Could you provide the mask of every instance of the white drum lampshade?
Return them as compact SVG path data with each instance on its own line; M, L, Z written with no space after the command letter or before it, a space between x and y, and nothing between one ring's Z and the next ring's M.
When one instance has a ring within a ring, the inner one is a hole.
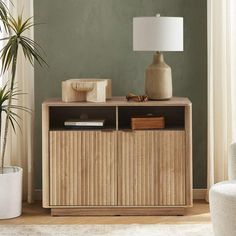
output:
M133 20L133 51L154 51L158 52L154 56L154 60L152 65L146 69L146 80L145 84L146 92L150 99L161 100L170 99L172 96L172 82L171 69L164 61L163 55L159 51L183 51L183 17L160 17L160 14L155 17L135 17Z

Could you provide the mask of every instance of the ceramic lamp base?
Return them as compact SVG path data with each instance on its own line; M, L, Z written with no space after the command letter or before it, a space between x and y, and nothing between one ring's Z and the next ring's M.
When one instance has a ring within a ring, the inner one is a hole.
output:
M153 63L146 69L146 74L145 89L146 95L148 95L149 99L154 100L167 100L171 98L172 96L172 79L171 68L165 63L164 59L163 54L162 54L158 52L154 55Z

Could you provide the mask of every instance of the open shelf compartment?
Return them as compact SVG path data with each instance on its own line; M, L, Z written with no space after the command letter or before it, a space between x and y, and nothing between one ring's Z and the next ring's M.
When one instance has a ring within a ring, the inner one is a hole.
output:
M131 118L134 117L150 115L150 114L154 116L163 116L165 119L165 128L161 130L183 130L185 126L185 107L183 106L151 106L125 106L123 107L119 107L118 110L118 129L121 130L127 130L131 129Z
M115 130L116 128L116 107L105 107L93 106L85 107L81 106L75 107L71 107L67 106L63 107L58 107L54 106L49 108L49 129L52 130ZM105 123L103 127L73 127L75 126L70 127L66 127L63 123L67 120L74 119L80 119L85 116L89 119L94 120L100 120L105 119Z

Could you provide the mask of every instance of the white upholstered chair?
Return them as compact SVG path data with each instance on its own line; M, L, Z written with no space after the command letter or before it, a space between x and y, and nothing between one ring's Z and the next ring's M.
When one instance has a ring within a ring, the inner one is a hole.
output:
M229 179L230 180L218 183L211 187L209 195L211 217L215 236L236 236L236 143L233 143L230 147L229 166L228 171L229 169Z

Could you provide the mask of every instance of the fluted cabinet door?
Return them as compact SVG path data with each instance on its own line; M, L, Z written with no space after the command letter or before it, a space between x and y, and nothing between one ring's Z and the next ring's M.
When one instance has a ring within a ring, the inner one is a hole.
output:
M110 206L117 205L117 136L116 132L88 131L49 131L50 153L50 206Z
M181 206L186 204L185 199L185 131L181 130L172 130L168 131L136 131L132 132L118 131L118 205L123 206Z

